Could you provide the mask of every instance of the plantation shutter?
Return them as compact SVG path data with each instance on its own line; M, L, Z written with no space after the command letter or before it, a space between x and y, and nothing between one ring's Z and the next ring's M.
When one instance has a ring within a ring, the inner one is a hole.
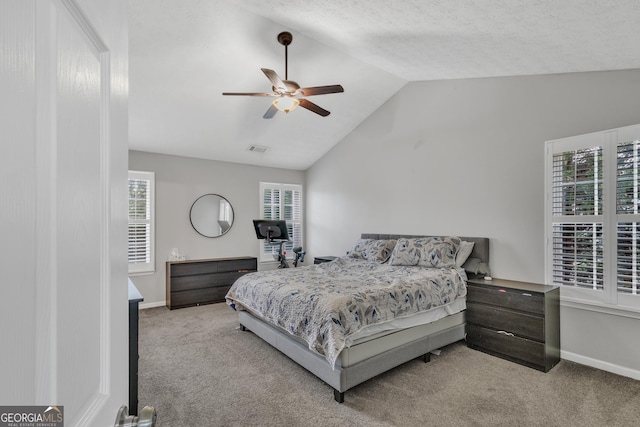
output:
M617 291L624 293L638 294L639 270L638 272L639 262L638 251L640 247L640 236L638 226L640 222L639 207L639 192L640 188L639 161L640 141L636 140L631 142L624 142L617 145L616 200L617 248Z
M603 256L602 175L602 146L553 153L552 180L552 271L554 283L559 284L594 289L602 289L604 282Z
M153 218L154 172L145 172L129 171L128 190L129 190L128 203L129 207L128 226L128 253L129 273L136 273L153 272L155 267L153 251Z
M264 183L260 183L261 205L262 219L273 220L285 220L287 226L287 230L291 241L286 243L283 248L287 253L288 258L292 257L293 253L292 249L303 245L302 232L302 186L294 184ZM278 253L280 243L268 244L265 240L261 240L261 261L274 261L274 255Z

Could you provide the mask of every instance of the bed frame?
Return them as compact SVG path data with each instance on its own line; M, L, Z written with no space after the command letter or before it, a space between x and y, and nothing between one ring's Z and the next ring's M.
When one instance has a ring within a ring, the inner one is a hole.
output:
M349 389L361 383L393 368L419 357L426 363L430 360L430 352L434 350L463 339L465 335L464 312L459 317L460 321L454 325L374 355L366 359L344 368L338 364L333 369L325 358L309 350L305 342L272 325L265 322L246 311L238 311L239 319L242 331L248 329L322 380L334 389L334 399L339 403L344 402L344 393ZM471 256L479 259L488 265L489 259L489 239L462 237L463 240L476 242ZM427 237L422 235L379 234L363 233L360 238L375 239L389 239ZM386 339L382 337L375 339Z

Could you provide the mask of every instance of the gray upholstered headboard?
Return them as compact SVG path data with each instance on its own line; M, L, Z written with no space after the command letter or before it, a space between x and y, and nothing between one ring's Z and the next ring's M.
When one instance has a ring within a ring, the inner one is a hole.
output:
M489 264L489 238L481 237L467 237L459 236L462 240L476 243L470 256L471 257L479 259L488 266ZM376 239L380 240L385 239L411 238L424 237L429 237L431 236L419 235L386 234L370 233L362 233L360 238L367 239Z

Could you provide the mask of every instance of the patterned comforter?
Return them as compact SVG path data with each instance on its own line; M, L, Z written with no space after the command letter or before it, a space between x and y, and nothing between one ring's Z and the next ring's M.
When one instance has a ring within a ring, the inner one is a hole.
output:
M354 258L342 257L328 263L295 268L274 270L247 274L238 279L231 288L226 297L227 304L236 310L247 310L278 326L308 343L309 349L325 357L333 368L339 354L345 346L346 339L364 326L410 315L450 303L455 299L466 295L466 285L461 272L455 268L429 268L413 266L393 266Z

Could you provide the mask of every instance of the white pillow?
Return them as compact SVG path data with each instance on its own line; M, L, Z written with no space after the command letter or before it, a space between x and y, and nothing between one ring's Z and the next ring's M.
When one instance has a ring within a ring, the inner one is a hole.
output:
M459 248L457 253L455 262L458 267L462 267L462 266L466 261L470 255L474 247L475 242L461 241Z

